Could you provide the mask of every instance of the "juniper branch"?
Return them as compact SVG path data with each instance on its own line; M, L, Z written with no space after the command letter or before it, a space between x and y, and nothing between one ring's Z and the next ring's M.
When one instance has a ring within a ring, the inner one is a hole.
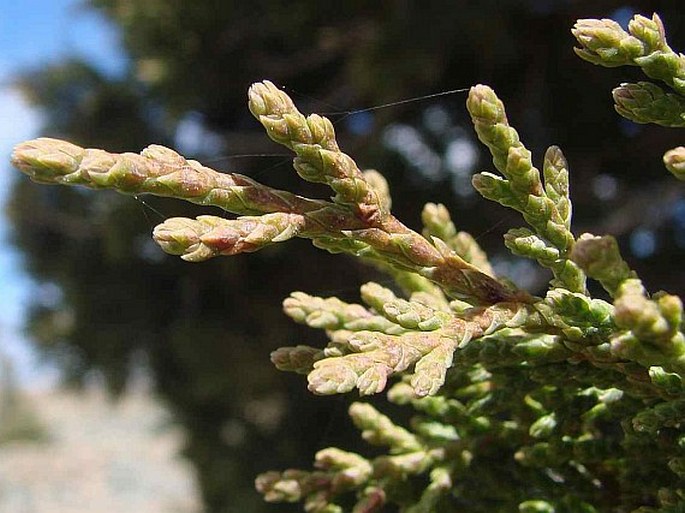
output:
M386 416L367 404L353 403L350 408L350 414L358 428L363 431L363 437L372 444L389 445L391 454L368 460L357 454L331 448L320 451L315 455L315 471L309 472L292 469L281 472L268 472L259 476L256 481L256 486L268 502L294 502L303 499L307 511L318 512L342 512L341 508L335 502L344 495L355 494L357 499L352 513L367 513L380 512L382 507L392 499L399 499L392 489L400 489L410 476L430 471L432 484L416 502L409 502L407 511L421 512L449 490L450 477L449 472L450 466L444 463L444 451L429 449L420 437L395 424Z
M594 64L610 67L629 65L641 67L643 72L649 77L663 81L681 95L685 93L685 56L674 52L668 45L663 24L658 15L654 13L651 19L637 14L630 22L627 32L615 21L605 19L601 20L588 19L578 20L572 31L581 47L574 49L577 55Z
M613 90L616 111L621 115L637 123L653 123L665 126L678 127L685 127L685 55L673 51L668 44L663 23L657 14L653 14L651 19L637 15L630 21L627 32L622 29L619 24L610 20L579 20L571 31L582 47L574 49L580 57L594 64L610 67L628 65L639 66L648 77L662 81L676 93L667 93L658 85L646 82L639 82L635 84L624 84ZM683 149L679 147L665 153L663 160L668 170L678 179L683 180Z
M326 118L316 115L306 117L299 112L287 95L269 81L252 85L248 94L250 110L263 125L272 139L295 152L294 167L303 179L328 184L336 194L333 201L348 208L367 228L343 232L355 241L349 245L335 239L320 238L317 242L320 247L335 251L347 251L362 256L388 262L401 269L417 273L440 285L449 294L457 297L474 298L480 305L510 300L526 300L526 295L509 291L501 284L467 262L444 244L427 241L398 221L385 207L389 204L369 183L351 158L339 150L332 124Z
M135 195L144 194L177 198L201 205L218 207L235 214L246 215L281 212L304 214L329 209L332 218L342 212L329 202L309 199L265 186L243 175L232 173L220 173L191 160L187 160L173 150L157 145L152 145L142 151L140 155L132 153L115 154L97 149L85 149L68 142L49 138L40 138L19 144L14 149L11 160L13 165L36 182L47 184L80 185L95 189L112 189L122 193ZM359 223L346 224L346 228L353 227Z
M376 331L389 334L398 334L405 331L400 325L357 304L348 304L334 297L326 298L311 296L302 292L295 292L283 302L284 312L297 322L306 324L310 327L329 330L368 331Z
M15 148L11 161L16 167L40 183L79 185L95 188L109 188L128 194L146 193L183 199L199 204L217 206L236 214L274 214L262 219L239 219L232 222L210 221L206 216L193 222L174 220L157 229L156 234L161 246L194 262L217 255L248 251L295 236L311 238L317 246L335 252L343 251L382 262L398 271L416 273L439 285L449 294L468 299L477 304L491 304L500 301L530 301L529 296L522 291L512 291L464 260L444 245L435 246L403 225L389 213L382 216L382 223L377 226L370 225L370 218L358 215L365 207L352 211L348 205L309 199L262 185L242 175L218 173L196 162L185 159L172 150L159 146L151 146L138 155L130 153L112 154L101 150L85 149L67 142L44 138L22 143ZM362 199L368 200L371 209L387 203L370 187L349 157L340 157L335 150L325 150L345 166L353 166L350 179L366 192ZM326 130L312 132L331 148L337 148L324 118L317 118ZM289 114L285 119L292 123L293 117ZM264 118L273 121L273 115Z
M337 195L332 199L337 203L352 207L361 218L379 222L389 215L389 211L384 208L387 204L365 178L353 160L338 148L332 123L327 118L314 114L306 117L299 112L288 95L269 81L252 84L248 92L250 111L264 126L270 138L292 150L296 155L294 166L300 176L305 180L329 185Z
M560 150L554 146L550 148L545 157L544 171L546 182L544 188L538 169L532 165L530 151L521 143L517 131L509 125L503 104L492 89L483 85L477 85L470 90L467 102L467 107L479 138L490 150L494 164L503 176L486 173L474 175L473 186L486 198L515 209L522 213L524 218L535 230L540 247L549 246L552 251L543 256L540 252L522 251L531 246L530 242L519 244L514 239L518 236L509 236L508 246L519 254L536 258L541 264L551 269L555 277L554 286L562 286L576 292L585 292L585 275L567 256L574 243L574 237L570 230L571 206L568 196L568 174L566 162Z
M680 511L682 507L685 446L683 431L685 356L682 301L666 293L648 295L610 237L572 236L568 165L559 148L549 147L540 172L507 119L503 104L488 86L475 86L466 103L480 139L488 146L500 175L482 173L473 182L483 196L520 211L531 228L510 229L504 240L510 251L536 260L555 275L543 300L503 286L494 276L484 254L470 235L458 233L445 206L429 204L423 211L424 236L407 228L392 215L388 183L375 171L364 171L338 148L332 122L317 115L303 116L286 94L267 81L250 88L250 109L271 138L295 152L294 168L303 179L328 185L335 193L331 201L311 199L267 187L239 174L221 174L160 146L150 146L139 155L106 153L51 139L32 140L15 148L13 163L37 182L114 189L127 194L156 194L219 207L241 216L234 220L205 215L195 219L171 218L154 230L154 238L166 251L192 261L250 251L294 237L307 237L324 250L360 255L392 274L409 299L371 282L361 287L362 305L295 292L283 302L285 311L294 321L327 331L330 341L323 349L300 344L275 350L270 357L278 368L307 375L310 389L319 395L358 389L362 395L380 393L394 376L400 378L387 394L392 403L412 405L417 412L407 430L368 404L354 403L349 413L367 441L387 447L388 453L372 459L331 447L316 454L314 471L269 472L257 478L257 488L270 501L302 501L307 512L342 513L342 495L354 502L353 513L378 513L388 503L407 513L440 511L443 499L463 505L483 504L525 512L578 511ZM613 91L618 112L635 121L683 127L685 83L685 58L668 47L660 19L635 17L627 32L608 20L580 20L574 29L581 57L604 66L636 65L675 91L671 93L652 83L625 84ZM667 151L663 161L675 176L685 177L685 149ZM591 298L585 290L585 275L599 281L615 302ZM414 494L408 485L422 478L425 486Z
M200 216L195 220L184 218L169 218L153 230L153 238L165 252L174 255L180 255L182 259L193 262L202 261L220 255L232 255L256 251L270 244L284 241L296 236L306 233L309 224L306 216L299 214L279 213L251 216L230 220L214 216Z
M611 351L616 355L636 362L644 367L661 366L664 370L674 372L682 376L685 372L685 335L682 331L683 313L682 301L678 297L664 293L656 294L653 299L649 299L639 279L632 278L623 282L619 289L615 303L614 319L618 327L628 331L616 333L611 340Z
M438 316L423 327L430 331L409 331L396 335L367 331L351 332L346 343L352 351L345 354L332 356L316 361L308 377L309 389L318 394L330 394L346 392L356 388L364 395L379 393L384 389L390 376L406 371L412 367L411 384L418 396L434 395L444 383L447 371L452 365L455 353L459 348L467 346L470 340L481 337L505 326L515 326L536 322L535 312L521 303L503 303L489 308L474 308L458 316Z

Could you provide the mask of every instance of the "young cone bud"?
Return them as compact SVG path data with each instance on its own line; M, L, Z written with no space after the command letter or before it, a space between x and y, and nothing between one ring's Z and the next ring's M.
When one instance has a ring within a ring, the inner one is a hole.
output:
M571 32L582 47L573 49L578 56L594 64L610 67L615 67L632 64L634 59L645 55L645 45L637 38L624 31L618 23L609 19L582 19L577 21Z
M685 147L681 146L666 152L663 157L663 161L666 167L674 176L680 180L685 180Z
M611 91L615 102L615 108L618 113L629 120L642 124L651 123L669 127L685 127L685 98L677 94L667 93L656 84L649 82L639 82L635 84L625 83Z
M626 280L635 277L635 274L621 256L616 240L610 236L599 237L586 233L579 237L571 253L571 259L590 277L599 281L609 294L616 295L619 286Z

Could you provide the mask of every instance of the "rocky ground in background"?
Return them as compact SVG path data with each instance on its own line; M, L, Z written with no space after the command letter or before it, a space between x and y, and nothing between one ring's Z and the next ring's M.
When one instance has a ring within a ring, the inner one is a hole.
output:
M101 390L96 387L83 393L55 391L23 393L22 403L30 407L42 433L43 441L6 441L0 445L0 513L192 513L200 510L192 467L178 455L183 442L182 433L171 424L169 415L145 392L132 392L118 402L111 402Z

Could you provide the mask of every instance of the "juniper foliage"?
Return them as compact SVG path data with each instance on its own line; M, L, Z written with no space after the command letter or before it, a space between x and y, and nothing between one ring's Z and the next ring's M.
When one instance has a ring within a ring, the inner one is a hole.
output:
M457 230L445 205L426 204L421 235L392 216L389 190L380 173L363 170L337 146L333 125L324 116L301 114L286 93L266 80L249 88L249 108L271 138L295 153L294 167L301 179L328 185L334 194L329 202L276 190L239 174L220 174L167 148L152 145L139 154L114 154L44 137L16 146L12 163L36 182L112 189L129 194L156 194L219 207L240 216L234 219L212 216L167 219L152 234L163 250L191 262L252 251L296 237L309 238L317 248L358 256L387 271L397 282L395 291L372 282L362 286L359 305L296 292L284 301L284 312L297 322L326 331L330 342L323 348L300 345L278 349L270 356L277 368L306 375L310 391L324 395L356 391L363 396L386 392L389 401L415 410L409 427L402 427L368 403L354 402L348 412L365 440L388 451L371 459L333 447L317 452L313 471L292 469L260 475L255 484L268 502L302 502L311 513L368 513L397 508L406 513L443 511L496 512L624 512L645 513L685 511L685 384L685 338L682 331L683 306L679 297L663 292L649 293L622 257L614 237L572 233L568 166L560 149L552 146L545 153L540 170L508 121L503 104L492 89L481 84L470 89L467 104L478 138L489 148L496 171L474 175L473 185L483 197L520 212L526 225L505 233L505 244L514 254L535 260L554 275L545 297L534 297L494 274L487 257L472 237ZM624 83L613 91L616 112L636 122L678 127L685 125L685 57L669 48L660 18L635 16L626 31L611 20L579 20L573 29L579 57L602 66L638 65L653 82ZM663 155L667 170L685 180L685 147L678 147ZM590 297L586 278L598 281L612 301Z

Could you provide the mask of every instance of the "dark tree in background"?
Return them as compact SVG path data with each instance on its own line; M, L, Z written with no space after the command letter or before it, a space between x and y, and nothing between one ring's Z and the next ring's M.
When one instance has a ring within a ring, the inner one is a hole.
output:
M646 284L669 283L671 293L685 293L685 276L679 263L685 252L685 196L659 162L664 151L678 144L678 132L631 124L612 112L610 90L620 82L637 77L593 67L573 56L570 28L578 18L660 13L676 50L685 48L682 0L621 2L532 0L346 2L344 6L312 0L292 2L254 1L90 0L89 5L118 24L131 63L126 76L111 80L87 63L72 61L28 71L20 80L27 95L48 114L43 134L113 151L138 151L151 142L174 145L176 133L189 126L200 134L187 155L214 167L256 176L269 185L315 195L323 191L297 180L287 158L232 158L242 154L283 152L269 141L246 107L246 87L265 77L286 88L305 112L331 112L343 148L363 166L379 168L391 182L395 214L415 228L425 201L445 202L459 228L473 233L506 272L534 289L548 278L500 253L501 236L517 218L472 194L468 177L490 163L479 155L460 93L349 115L344 112L481 83L491 84L506 102L509 115L536 156L551 144L560 144L570 162L577 230L616 234ZM346 257L331 257L298 240L254 254L190 265L162 254L148 238L160 215L192 215L194 207L156 198L133 199L110 193L40 187L18 178L9 210L16 227L14 235L35 278L46 286L32 306L29 331L43 352L59 362L70 382L80 383L94 370L104 375L113 392L123 392L131 369L143 367L150 370L157 390L189 434L185 454L195 464L208 512L279 511L298 510L262 504L251 482L264 469L306 465L314 451L329 444L354 449L358 439L346 419L344 399L311 397L302 378L278 373L267 360L270 349L312 339L316 334L291 323L280 311L280 300L295 290L354 299L359 283L384 277Z

